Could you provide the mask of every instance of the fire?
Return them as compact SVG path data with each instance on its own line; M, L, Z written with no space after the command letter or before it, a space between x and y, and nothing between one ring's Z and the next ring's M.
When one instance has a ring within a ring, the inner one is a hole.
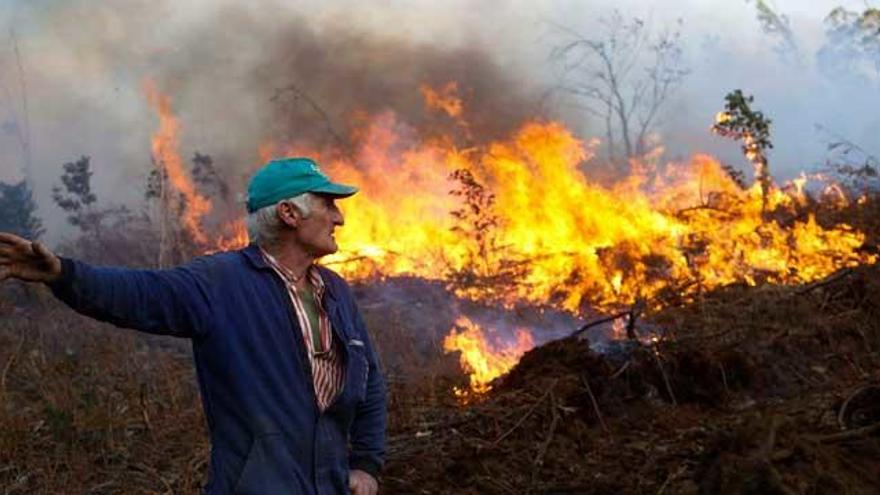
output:
M760 183L743 190L713 157L699 154L680 164L633 163L632 174L614 185L604 185L590 179L582 164L592 157L599 142L579 140L559 122L529 121L509 138L459 149L451 139L414 140L415 132L388 112L370 121L350 159L326 152L321 160L331 177L359 185L363 192L341 203L348 220L337 236L343 250L324 261L351 278L405 274L447 281L460 297L509 306L524 303L550 305L576 313L587 307L611 312L644 300L648 308L658 309L670 292L685 300L698 292L733 283L804 283L823 277L842 267L876 262L876 256L858 251L866 237L845 224L822 228L813 215L801 215L795 210L805 205L804 180L780 187L771 183L765 198ZM444 348L462 351L462 364L470 372L473 391L485 391L490 381L513 365L532 340L523 338L513 352L493 350L479 327L462 317L446 339ZM463 169L480 187L451 196L463 186L452 176ZM453 90L423 91L430 109L444 108L438 95L451 95ZM786 221L767 218L768 210Z
M612 336L613 340L617 340L621 341L626 339L626 324L624 320L619 318L612 321Z
M519 360L522 355L535 345L531 333L524 329L516 329L516 341L510 344L494 345L488 341L484 332L479 326L466 317L462 316L457 319L455 325L445 339L443 345L446 352L461 352L460 360L462 367L469 373L471 390L477 393L485 393L491 389L490 381L510 370ZM465 392L457 391L460 396Z
M458 87L457 83L453 81L448 83L443 87L438 90L424 84L420 86L420 91L425 101L426 106L430 109L441 110L450 117L457 118L461 117L463 112L463 106L462 102L458 96Z
M712 156L698 155L681 164L632 163L633 174L613 185L598 184L584 172L583 163L591 158L599 142L580 140L560 123L539 121L525 123L511 138L459 149L451 138L416 140L417 133L388 112L375 117L360 134L353 157L297 145L280 150L316 155L334 179L358 185L364 192L342 202L348 222L337 234L342 251L323 260L351 278L405 274L448 281L459 296L512 306L522 302L550 305L576 313L585 307L611 311L643 299L655 307L663 304L658 296L671 291L684 296L735 282L805 283L845 266L876 262L876 256L859 252L865 236L846 225L822 228L812 215L800 215L794 210L804 204L804 176L786 187L771 186L765 202L759 184L743 191ZM153 154L186 200L183 222L197 240L207 240L200 221L211 210L211 202L199 193L187 175L177 150L180 125L172 113L169 98L147 83L147 96L160 117L160 129L153 138ZM439 90L422 87L429 108L441 108L459 117L463 111L454 82ZM247 241L243 223L215 244L219 247L238 246ZM824 194L842 206L846 195L832 184ZM278 147L264 143L259 153L266 158L278 154ZM766 218L765 209L790 218L783 222Z
M403 274L444 281L459 297L510 307L525 303L553 307L580 315L584 310L619 311L638 303L655 310L672 300L685 301L706 290L734 283L806 284L844 267L876 262L878 256L861 251L866 236L847 225L822 226L812 214L804 212L806 176L782 186L765 179L743 189L712 156L698 154L681 163L659 163L659 152L631 165L631 174L611 185L592 180L585 166L598 148L598 140L581 140L558 121L528 121L507 138L483 143L466 131L467 147L460 147L453 136L420 138L420 133L388 111L369 118L347 150L310 148L309 143L261 144L259 154L263 159L292 154L314 155L333 179L361 187L361 193L340 202L346 217L345 226L336 232L341 251L321 260L352 280ZM473 390L486 391L490 380L509 369L533 343L530 333L519 332L514 347L493 348L478 325L461 316L444 343L444 349L461 351L463 366L470 370ZM171 114L167 97L148 89L152 105L159 110L162 126L153 143L154 154L188 202L184 224L202 236L198 220L211 208L182 171L176 152L179 125ZM438 90L423 85L421 90L429 110L441 110L466 128L466 113L453 82ZM823 195L830 207L846 205L845 192L832 184ZM220 247L241 245L247 238L242 224L230 244L217 240ZM730 115L718 114L721 123Z
M446 142L410 142L404 137L409 131L389 113L372 121L354 159L324 159L329 173L340 181L358 184L364 192L342 202L347 222L337 235L343 250L325 261L349 277L408 274L451 282L456 274L475 283L450 284L461 297L513 306L521 302L548 304L576 313L585 307L611 311L645 299L652 308L662 304L658 296L671 291L684 296L734 282L804 283L829 274L842 267L875 262L877 257L857 251L865 237L845 224L823 229L811 215L801 219L794 211L801 202L795 188L771 188L767 209L791 215L789 223L766 219L762 212L762 194L758 184L743 191L711 156L697 155L687 162L666 165L635 164L634 173L612 187L591 181L580 167L593 153L597 143L580 141L558 122L528 122L510 139L463 151ZM449 177L457 170L467 170L494 198L480 214L456 218L453 213L462 210L462 197L448 194L462 185ZM473 225L491 218L481 231ZM504 284L480 284L500 278Z
M209 239L203 225L203 219L212 211L212 202L198 191L194 183L185 169L183 160L179 152L179 139L181 124L174 115L169 96L160 92L152 81L148 80L144 84L144 91L149 103L159 116L160 126L151 139L152 156L157 166L167 175L169 186L179 193L184 198L181 222L196 243L209 253L243 247L248 243L247 229L243 220L231 222L222 228L223 233L216 239Z
M226 226L224 230L229 233L225 236L221 236L216 242L216 248L209 250L207 254L223 251L239 249L248 245L249 239L245 222L242 219Z
M201 245L207 244L208 238L201 225L201 219L211 211L212 205L211 201L200 194L184 168L183 161L179 153L179 137L181 125L172 112L170 96L160 92L154 83L148 80L143 86L149 103L159 115L160 127L153 136L151 142L152 154L157 166L166 173L171 185L184 197L185 201L182 222L197 243Z

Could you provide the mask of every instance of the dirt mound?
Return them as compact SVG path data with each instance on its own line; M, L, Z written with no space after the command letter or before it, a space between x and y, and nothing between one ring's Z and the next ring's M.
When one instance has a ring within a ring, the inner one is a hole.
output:
M528 352L508 375L495 382L490 394L464 405L448 396L424 405L420 414L393 423L386 487L389 493L728 493L878 493L880 474L874 461L880 454L880 438L874 434L880 414L880 389L874 388L880 343L880 270L873 266L840 272L824 281L801 287L729 287L706 296L693 305L665 310L647 318L652 328L661 328L662 337L655 343L619 342L598 353L591 349L588 340L573 337L554 341Z

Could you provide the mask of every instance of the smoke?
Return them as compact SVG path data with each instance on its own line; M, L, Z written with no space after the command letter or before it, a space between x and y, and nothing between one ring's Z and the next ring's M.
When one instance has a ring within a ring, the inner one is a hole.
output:
M831 143L845 138L876 157L880 151L875 138L880 128L880 119L871 109L880 106L880 70L865 76L846 69L863 62L841 55L837 61L838 69L830 71L821 58L821 52L835 42L828 34L827 15L839 5L860 13L866 8L863 2L842 2L807 4L786 1L766 2L787 19L793 46L787 47L781 35L766 32L758 21L755 1L724 6L697 3L680 11L685 23L686 58L691 72L667 109L661 130L671 155L686 156L696 151L706 151L744 170L750 171L737 146L728 141L707 135L706 128L711 124L714 113L722 108L724 94L738 88L755 97L753 107L772 119L771 137L775 147L770 152L770 171L776 179L790 179L802 171L812 171L825 165ZM668 14L666 21L655 17L654 24L660 26L671 23Z
M63 163L82 155L91 155L99 198L128 203L142 195L143 180L150 170L149 136L156 126L156 118L147 106L141 89L148 78L170 96L183 127L183 157L198 151L209 154L234 185L239 187L258 162L258 148L263 142L308 143L318 146L350 142L365 118L389 110L414 129L440 129L448 123L424 113L420 85L439 86L455 80L470 114L470 132L482 139L504 136L529 117L539 116L537 83L516 78L495 60L484 42L466 35L468 26L458 26L459 39L407 35L410 12L388 12L380 26L362 17L359 4L324 7L304 5L298 12L277 1L245 6L237 3L129 1L124 6L81 1L22 5L3 19L15 29L15 47L12 36L2 59L2 82L11 97L0 100L4 129L10 130L1 136L3 169L1 180L13 180L24 166L17 131L24 128L27 114L34 153L32 174L46 216L58 213L45 201ZM23 58L23 74L17 71L12 48L18 48ZM425 11L426 18L451 19L449 13L432 16ZM20 99L22 94L30 100L26 113Z
M3 3L0 14L0 180L17 180L24 164L20 130L30 136L33 179L50 239L63 225L63 215L51 204L50 193L63 164L85 154L91 156L98 199L130 204L142 196L145 178L151 169L148 138L158 125L141 89L147 77L170 95L183 127L183 157L198 151L211 154L226 177L239 189L259 161L258 147L268 141L329 146L355 139L364 117L392 111L419 136L451 129L451 121L425 111L419 87L457 81L470 124L464 137L481 142L506 135L528 118L559 118L585 138L603 136L602 124L580 110L575 99L545 99L556 83L548 52L561 41L551 26L559 23L586 33L595 32L597 19L617 7L623 15L643 18L652 29L663 30L681 17L686 63L691 72L660 118L660 138L673 158L705 150L746 169L737 145L709 135L708 129L727 92L738 87L756 96L755 105L773 120L772 174L785 179L822 162L831 130L876 153L874 142L880 120L871 110L879 104L878 83L823 73L816 62L816 53L825 42L822 20L833 5L784 11L795 4L779 2L798 44L800 62L785 61L773 48L775 41L760 29L752 2L730 2L714 5L686 0L665 3L662 10L637 1L549 2L500 1L427 3L299 2L293 7L279 0L246 3L202 0L183 2L134 0L106 2L40 0ZM14 49L22 55L20 71Z

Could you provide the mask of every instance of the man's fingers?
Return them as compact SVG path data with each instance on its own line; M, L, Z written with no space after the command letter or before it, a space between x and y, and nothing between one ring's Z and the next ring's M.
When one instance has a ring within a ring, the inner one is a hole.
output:
M27 245L28 241L16 235L4 232L0 232L0 246L19 247L19 248Z
M27 262L35 257L33 253L29 251L25 252L8 252L0 250L0 264L6 264Z
M20 260L37 257L46 260L54 259L54 254L41 243L21 240L22 242L14 245L8 244L0 244L0 260Z
M50 259L54 256L45 246L38 242L31 242L31 248L34 253L40 257L46 259Z
M349 478L349 488L353 495L361 495L361 485L360 480L356 473L351 473L350 471Z
M14 246L0 244L0 258L10 260L21 261L38 257L43 257L30 242L26 242L24 245ZM45 252L49 251L44 247L42 247L42 251Z
M0 254L8 256L25 256L31 254L32 252L31 242L14 235L0 232Z
M376 495L378 492L378 482L373 476L365 472L358 470L352 470L349 474L349 485L350 489L354 495Z

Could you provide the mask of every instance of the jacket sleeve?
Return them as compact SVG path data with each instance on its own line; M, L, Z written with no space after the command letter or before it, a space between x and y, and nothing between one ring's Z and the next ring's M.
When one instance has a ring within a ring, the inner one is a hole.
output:
M365 400L357 406L351 430L351 447L349 461L350 468L363 470L376 478L384 463L386 444L386 424L387 420L386 397L386 384L378 362L377 356L371 343L362 318L356 306L355 309L355 322L357 332L364 337L369 364L367 388Z
M109 267L97 267L75 260L62 258L62 273L59 279L48 285L54 295L77 312L121 327L134 329L150 333L188 337L205 336L211 325L211 298L208 280L208 262L204 259L197 259L189 264L166 270L145 270Z

